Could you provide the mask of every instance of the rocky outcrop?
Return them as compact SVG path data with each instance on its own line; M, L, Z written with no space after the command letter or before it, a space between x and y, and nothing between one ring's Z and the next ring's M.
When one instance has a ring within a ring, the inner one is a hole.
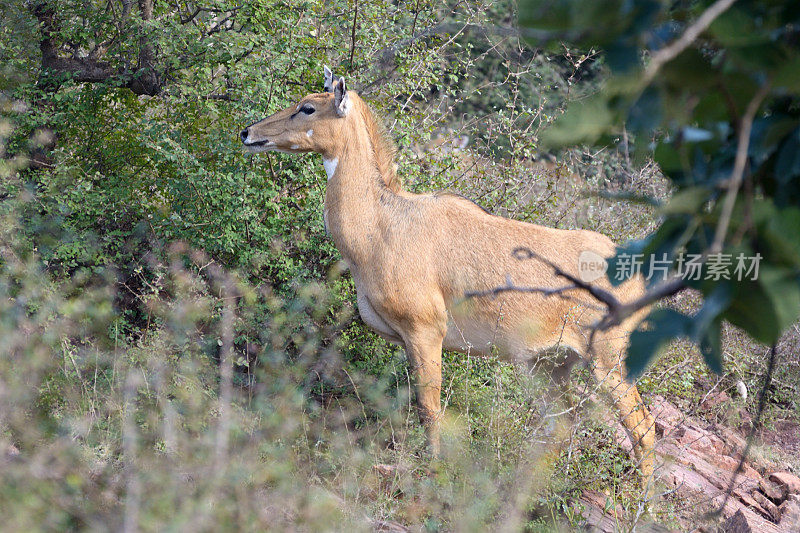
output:
M734 533L762 532L767 533L800 532L800 478L791 472L760 468L747 460L741 462L741 454L746 444L745 439L732 429L708 423L696 417L688 416L662 397L655 397L651 411L656 419L658 468L657 478L672 499L683 508L681 520L690 529L711 532ZM605 512L602 504L588 492L580 501L591 509L585 516L590 530L608 532L615 531L619 524L619 514ZM621 426L618 433L620 443L628 446Z
M793 474L786 472L775 472L769 475L769 480L777 485L781 495L778 497L781 499L786 499L789 494L800 494L800 478Z

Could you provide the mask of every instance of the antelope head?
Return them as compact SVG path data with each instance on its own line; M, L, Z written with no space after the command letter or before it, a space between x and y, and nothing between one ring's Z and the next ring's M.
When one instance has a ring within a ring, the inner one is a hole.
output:
M317 152L325 157L336 152L338 145L344 142L349 127L349 116L354 100L348 93L345 78L336 78L330 70L325 66L325 89L332 92L315 93L302 98L299 102L243 129L240 134L241 141L250 152L279 151L289 153Z

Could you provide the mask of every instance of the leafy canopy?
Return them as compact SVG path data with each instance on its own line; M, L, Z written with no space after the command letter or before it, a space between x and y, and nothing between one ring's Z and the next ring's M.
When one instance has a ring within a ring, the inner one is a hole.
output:
M653 157L674 186L672 199L661 207L663 224L645 239L621 247L608 272L616 284L622 258L641 253L643 266L666 257L676 273L682 253L701 255L703 267L699 279L684 279L684 286L698 289L704 297L703 307L693 316L661 309L651 311L645 328L633 333L626 362L631 375L638 375L666 340L685 336L699 343L707 364L718 373L721 369L720 330L723 319L741 328L761 343L774 343L800 314L800 45L800 3L793 1L716 1L675 2L607 0L521 0L519 21L524 35L538 46L559 47L562 43L603 52L609 75L602 91L570 106L543 138L553 147L579 143L610 145L629 135L634 158ZM716 253L730 258L760 256L758 276L708 276ZM649 290L657 290L658 276L653 276Z

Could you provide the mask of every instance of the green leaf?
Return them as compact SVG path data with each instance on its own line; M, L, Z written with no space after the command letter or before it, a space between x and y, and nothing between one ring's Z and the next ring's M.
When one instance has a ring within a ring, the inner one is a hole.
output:
M784 183L797 176L800 175L800 129L797 129L788 137L781 147L778 156L775 167L775 174L779 182Z
M708 75L714 72L713 68L706 57L697 50L690 48L680 54L674 59L664 66L661 75L671 88L679 88L692 87L693 90L704 89L713 86L716 81L714 75Z
M660 93L656 90L652 88L647 88L631 107L629 111L626 126L633 132L639 132L645 135L651 135L653 130L657 129L662 120L662 102Z
M660 142L656 147L654 154L654 159L661 169L664 172L670 175L676 172L683 172L684 168L682 163L680 154L676 148L671 144L667 142Z
M773 84L776 87L780 87L796 94L800 92L800 55L795 55L780 66L774 75Z
M642 374L647 366L661 349L670 341L679 337L689 337L691 329L692 322L690 317L671 309L654 309L631 335L625 362L628 375L630 379L634 380Z
M710 26L708 30L721 44L728 46L737 46L750 45L765 42L768 37L762 32L756 31L755 23L751 14L742 9L733 6L718 16Z
M545 146L555 147L581 143L592 143L611 128L615 118L604 95L599 94L584 101L574 102L561 117L556 120L554 124L543 133L542 142Z
M617 286L625 282L630 277L625 275L627 269L625 257L630 256L643 255L643 252L648 243L648 238L630 241L621 246L617 246L616 254L612 257L608 259L608 263L607 276L610 282L613 286Z
M756 163L761 164L770 157L784 140L789 133L797 127L797 119L782 115L773 115L755 120L753 124L748 155L753 158Z
M782 263L793 268L800 268L800 231L800 208L794 207L787 207L777 210L775 215L766 220L764 225L759 228L759 235L768 245L765 255L769 252L768 260L772 263Z
M612 257L608 259L608 266L607 275L612 285L618 286L638 271L645 274L652 258L658 261L662 261L665 255L670 259L674 256L679 240L683 236L685 223L681 218L674 217L668 219L653 233L644 239L629 242L622 246L617 248L617 253ZM661 276L655 275L647 283L656 283L662 280ZM639 265L639 269L631 268L635 262Z
M731 288L730 282L726 282L715 283L713 290L704 299L702 308L694 315L691 338L697 342L700 342L704 335L706 330L729 305L731 301L733 292Z
M660 210L664 214L693 214L699 211L702 206L709 200L709 189L705 187L689 187L675 193L666 205Z
M763 73L778 72L783 66L785 59L785 55L783 49L775 43L767 42L728 48L728 54L727 61L732 64L731 68L747 70Z
M714 320L707 328L700 340L699 345L705 362L714 373L721 375L723 370L723 362L721 346L721 320Z
M640 64L639 48L631 45L624 39L618 39L607 48L606 53L606 60L608 64L615 73L623 73L632 72L635 67Z
M693 318L691 339L698 344L705 361L712 371L718 374L722 374L721 325L720 316L730 304L732 296L732 290L728 282L715 283L712 293L705 297L702 308Z
M800 313L800 280L796 271L767 265L760 265L757 280L745 280L732 284L736 291L730 308L723 314L723 318L742 328L757 341L767 344L775 343L784 330L793 324Z

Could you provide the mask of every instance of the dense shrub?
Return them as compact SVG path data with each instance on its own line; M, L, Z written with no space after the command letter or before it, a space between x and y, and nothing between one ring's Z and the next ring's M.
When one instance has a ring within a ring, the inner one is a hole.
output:
M664 197L669 193L654 165L632 167L625 147L600 153L577 149L547 155L539 148L539 135L569 101L595 93L606 69L602 57L590 51L546 55L522 45L506 28L516 15L511 2L250 2L240 5L214 0L204 5L155 3L153 16L112 2L9 2L1 5L0 63L0 431L0 479L0 509L11 509L0 529L367 529L384 518L434 529L473 529L505 524L547 529L559 516L576 517L571 503L582 487L622 482L621 497L638 506L632 463L597 422L568 428L581 453L571 469L565 457L545 446L541 379L504 362L446 353L443 399L447 405L444 460L430 464L412 405L412 387L403 352L367 330L357 317L353 285L321 223L325 180L318 156L247 155L237 138L241 127L320 89L323 64L348 77L386 123L397 142L400 172L409 190L455 189L495 213L558 227L596 229L621 241L645 235L658 222L648 206L606 199L620 192ZM43 65L41 42L48 23L59 27L51 36L62 57L84 62L101 53L106 77L90 81ZM465 150L436 149L435 144L464 135L471 139ZM582 400L592 392L581 375ZM392 464L387 476L372 467Z

